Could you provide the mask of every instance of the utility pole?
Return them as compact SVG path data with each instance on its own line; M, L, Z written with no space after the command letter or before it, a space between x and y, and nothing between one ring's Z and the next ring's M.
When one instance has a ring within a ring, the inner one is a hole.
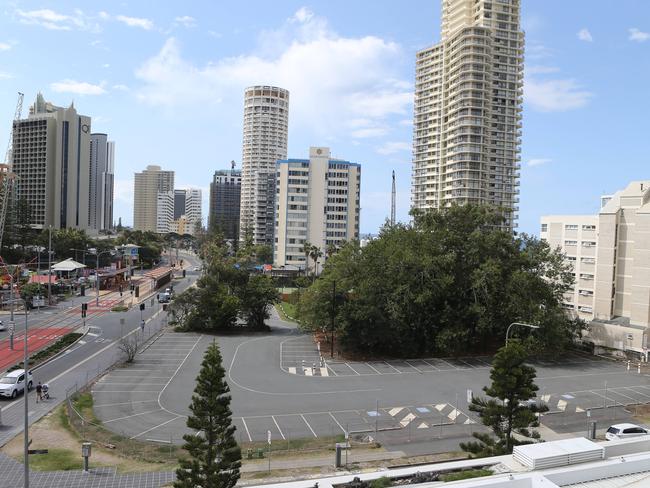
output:
M394 226L396 222L396 188L395 173L393 169L392 174L392 182L391 205L391 213L390 222L391 226Z
M24 383L24 487L29 488L29 438L28 402L29 390L28 392L29 379L28 374L29 370L28 365L28 329L27 306L26 300L23 300L24 304L25 322L24 348L23 355Z
M335 325L336 303L336 281L333 281L332 298L332 302L331 325L331 358L334 358L334 333Z
M52 227L50 224L48 228L49 234L48 257L48 305L52 305L51 298L51 269L52 265L51 261L52 255Z

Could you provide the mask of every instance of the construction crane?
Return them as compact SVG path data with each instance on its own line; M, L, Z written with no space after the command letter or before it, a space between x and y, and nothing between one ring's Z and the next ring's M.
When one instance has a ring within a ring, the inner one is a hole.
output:
M396 190L395 173L393 169L392 176L392 182L391 205L391 213L390 222L391 226L394 226L396 222Z
M19 92L14 116L8 141L8 145L5 157L4 164L0 164L0 253L2 248L2 244L6 219L10 202L10 195L14 188L16 177L12 170L13 162L13 123L21 118L23 104L24 94Z

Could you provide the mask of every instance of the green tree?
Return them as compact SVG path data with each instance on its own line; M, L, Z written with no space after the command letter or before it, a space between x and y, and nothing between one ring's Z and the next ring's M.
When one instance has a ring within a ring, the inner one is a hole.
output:
M511 453L515 445L527 444L540 439L539 433L531 428L539 426L538 414L548 410L545 406L539 405L533 401L539 388L533 383L537 373L534 368L525 364L528 354L525 346L512 340L508 345L501 348L495 356L490 373L491 385L482 389L491 398L474 397L469 407L470 411L476 412L484 425L492 429L495 439L486 434L476 433L474 435L478 442L461 443L462 449L478 457L499 455ZM514 437L515 432L519 437Z
M233 488L240 476L241 458L241 451L235 439L235 430L231 418L229 387L225 379L225 371L222 365L222 358L217 344L213 342L206 352L196 383L190 407L191 412L186 425L198 432L184 435L184 448L190 455L190 459L180 458L180 468L176 471L177 479L174 484L174 488Z
M256 330L261 330L265 328L265 322L269 317L269 310L271 305L279 301L279 295L276 287L271 278L265 275L256 274L252 274L244 285L240 288L239 293L241 308L241 314L249 327Z

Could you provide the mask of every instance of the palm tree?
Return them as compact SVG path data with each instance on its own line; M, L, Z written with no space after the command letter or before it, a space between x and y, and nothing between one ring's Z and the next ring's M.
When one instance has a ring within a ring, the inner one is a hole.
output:
M311 246L311 251L310 249L309 255L312 259L314 262L314 279L315 279L318 269L318 260L323 254L322 252L318 246Z
M309 241L305 241L303 245L303 251L305 255L306 260L305 267L305 275L306 277L308 273L309 263L309 259L312 249L312 245Z

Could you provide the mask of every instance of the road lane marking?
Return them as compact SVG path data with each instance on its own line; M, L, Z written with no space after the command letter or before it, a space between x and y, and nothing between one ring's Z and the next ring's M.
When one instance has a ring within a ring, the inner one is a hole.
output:
M416 370L418 373L423 374L423 371L422 371L418 368L413 365L407 360L403 361L409 366Z
M93 404L93 408L99 408L117 406L126 405L130 405L138 403L146 403L157 402L157 400L145 400L141 401L138 401L124 402L105 404Z
M401 371L390 364L388 362L384 361L384 363L394 370L399 374L402 374L402 371Z
M400 413L404 408L402 407L391 408L393 409L389 410L389 415L393 416L393 417Z
M432 364L425 360L422 361L424 362L433 368L434 368L435 371L437 371L441 370Z
M410 413L400 421L400 424L404 427L408 426L415 418L417 418L414 414Z
M165 425L166 425L177 419L182 418L181 416L175 416L175 417L158 425L138 434L134 436L130 437L130 439L134 439Z
M296 367L289 367L288 369L290 374L297 374L296 369Z
M287 440L286 439L283 433L278 424L278 423L273 415L271 415L271 417L281 436L283 440Z
M557 404L558 411L559 410L564 412L566 409L567 405L567 401L565 400L559 400Z
M300 416L308 427L314 436L315 437L317 438L318 437L317 435L312 428L305 418L303 414L300 414Z
M187 354L176 370L159 393L158 398L158 402L160 407L165 411L171 414L181 416L177 413L171 411L167 409L162 405L161 400L162 395L166 389L178 373L186 361L192 353L201 340L202 336L200 335L194 345Z
M322 377L326 377L329 376L327 367L322 367L321 366L320 371Z
M343 364L346 364L355 374L360 376L361 374L359 373L353 368L352 367L347 361L346 363Z
M242 417L241 419L245 428L247 435L249 439L249 442L252 442L252 439L247 425L244 418Z
M416 428L421 429L427 429L429 426L428 427L427 423L423 422Z
M382 373L375 368L370 364L368 362L364 363L378 374L381 375Z
M446 408L447 404L436 404L434 408L440 412Z
M157 409L140 413L121 417L109 420L102 420L102 423L108 423L117 421L131 418L156 412L160 411L159 407Z

